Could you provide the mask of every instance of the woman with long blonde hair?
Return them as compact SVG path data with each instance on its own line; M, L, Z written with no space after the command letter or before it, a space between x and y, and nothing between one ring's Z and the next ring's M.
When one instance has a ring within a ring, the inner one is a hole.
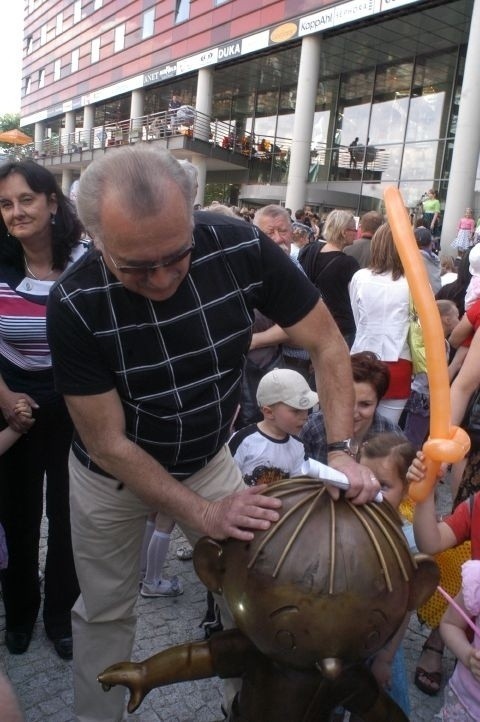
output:
M412 371L411 357L407 338L409 325L409 290L403 267L394 243L392 234L389 224L385 223L374 234L371 244L371 259L369 267L361 270L354 274L349 289L352 309L357 329L352 353L369 350L377 354L378 358L387 363L390 371L390 383L386 393L379 406L379 412L397 424L409 396Z

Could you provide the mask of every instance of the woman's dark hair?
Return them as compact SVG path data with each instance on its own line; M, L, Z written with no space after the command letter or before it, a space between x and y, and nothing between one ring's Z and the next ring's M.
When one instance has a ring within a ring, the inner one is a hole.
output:
M470 249L468 249L461 258L458 268L457 278L452 283L446 284L438 291L435 297L438 301L444 299L453 301L458 307L460 318L465 312L465 297L466 291L472 277L469 268L469 261Z
M416 455L416 448L407 440L403 437L391 432L385 432L374 436L367 440L361 447L361 455L368 459L377 459L392 456L399 477L403 480L405 489L407 487L406 476L409 467Z
M55 223L52 227L52 253L53 269L64 270L70 258L72 248L80 240L83 230L82 225L76 214L74 206L64 194L52 173L47 169L31 160L26 160L19 162L13 161L0 165L0 181L15 173L22 175L32 192L45 194L48 200L53 193L56 197L57 209L54 217ZM24 256L22 247L19 241L8 233L3 218L0 213L0 262L15 267L18 271L24 272Z
M351 363L354 382L359 383L368 383L372 385L376 392L378 403L382 399L386 392L390 381L390 372L387 364L380 360L374 352L367 351L356 353L351 355Z

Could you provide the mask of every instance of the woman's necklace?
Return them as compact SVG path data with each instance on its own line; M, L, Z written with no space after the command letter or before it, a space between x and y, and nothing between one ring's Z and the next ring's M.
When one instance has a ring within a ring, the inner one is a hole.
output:
M29 266L27 260L25 253L24 255L24 261L26 270L29 275L34 279L39 281L43 281L48 279L52 274L54 271L53 267L46 275L41 278L36 275Z

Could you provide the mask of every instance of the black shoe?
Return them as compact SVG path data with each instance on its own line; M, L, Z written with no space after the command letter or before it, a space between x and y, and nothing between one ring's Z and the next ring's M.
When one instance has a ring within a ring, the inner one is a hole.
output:
M18 631L10 631L6 630L5 639L6 646L8 650L11 654L22 654L26 652L30 643L31 639L31 634L26 632Z
M67 660L71 660L73 656L73 640L71 636L52 640L55 650L60 658Z

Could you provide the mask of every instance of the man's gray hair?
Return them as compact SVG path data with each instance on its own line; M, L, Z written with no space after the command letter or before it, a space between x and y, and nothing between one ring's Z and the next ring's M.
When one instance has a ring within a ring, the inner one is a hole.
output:
M102 158L91 163L81 177L77 197L77 206L78 214L86 230L96 238L102 241L101 216L102 201L107 193L116 197L120 206L135 217L150 216L162 210L165 202L164 186L167 181L176 184L184 196L188 208L192 210L197 188L197 179L196 168L186 161L177 161L172 154L164 150L158 150L147 144L137 144L107 151Z
M273 204L271 204L258 209L255 213L253 220L253 225L259 225L262 219L266 217L276 219L280 217L289 222L291 222L291 218L287 210L281 206Z

